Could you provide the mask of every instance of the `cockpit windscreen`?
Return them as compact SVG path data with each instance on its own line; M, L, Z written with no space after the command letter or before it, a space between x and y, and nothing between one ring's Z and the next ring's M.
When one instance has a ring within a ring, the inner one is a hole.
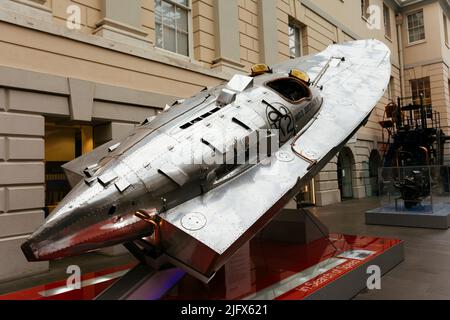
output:
M288 78L282 78L271 81L266 84L269 88L275 91L279 94L285 99L293 103L297 103L304 98L308 98L311 96L311 92L308 87L299 80L290 77Z

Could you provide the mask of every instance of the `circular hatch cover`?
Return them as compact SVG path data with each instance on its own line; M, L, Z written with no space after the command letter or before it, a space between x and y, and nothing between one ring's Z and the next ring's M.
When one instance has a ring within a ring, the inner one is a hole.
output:
M192 212L194 213L189 213L184 216L181 220L181 226L187 230L194 231L202 229L206 224L207 220L206 218L203 214L196 212Z

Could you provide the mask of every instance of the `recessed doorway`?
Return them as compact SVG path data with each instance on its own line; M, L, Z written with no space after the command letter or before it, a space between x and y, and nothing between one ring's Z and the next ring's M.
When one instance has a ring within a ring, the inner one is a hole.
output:
M340 153L339 153L337 165L338 178L338 182L339 188L341 192L341 199L344 200L353 199L353 177L354 157L352 152L350 148L344 147Z

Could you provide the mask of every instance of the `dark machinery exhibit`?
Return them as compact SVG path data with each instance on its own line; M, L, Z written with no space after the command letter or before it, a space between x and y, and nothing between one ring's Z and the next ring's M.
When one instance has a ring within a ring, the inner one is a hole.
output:
M410 175L406 176L403 180L394 184L394 185L401 193L402 198L405 204L405 209L410 209L420 204L422 200L430 195L430 188L429 181L428 177L425 177L421 171L413 171Z
M439 228L447 229L449 225L448 217L450 212L450 204L447 200L449 195L449 168L444 162L445 148L450 139L444 132L441 122L441 117L439 112L433 109L431 99L425 96L425 92L420 92L417 96L398 98L396 102L390 102L385 108L383 119L380 124L383 130L383 166L379 172L379 191L382 207L366 212L366 223L373 224Z
M383 120L380 124L384 130L383 133L387 133L386 139L384 143L385 147L385 152L383 156L383 167L408 167L431 166L444 166L444 150L445 144L450 140L450 136L445 135L441 125L441 120L440 113L434 110L430 99L425 99L424 94L422 93L417 97L398 98L397 103L391 102L386 106ZM400 191L405 204L405 208L409 209L421 203L423 199L430 196L431 179L422 172L416 170L407 176L402 178L395 183L395 187ZM445 184L448 189L448 176Z
M444 165L444 146L446 142L450 141L450 137L445 135L441 125L441 120L440 113L433 109L430 99L425 99L422 92L419 97L398 98L396 103L392 102L387 105L385 109L384 118L380 123L383 129L384 136L385 152L383 158L383 167L395 167L440 165Z

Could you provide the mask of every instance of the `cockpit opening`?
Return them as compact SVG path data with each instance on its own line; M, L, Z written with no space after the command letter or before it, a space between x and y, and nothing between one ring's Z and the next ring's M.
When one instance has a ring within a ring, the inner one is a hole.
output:
M280 95L285 99L294 104L299 103L302 99L311 97L311 92L307 85L301 81L295 78L291 77L285 77L287 78L282 78L271 81L266 83L266 86L270 88L276 92Z

